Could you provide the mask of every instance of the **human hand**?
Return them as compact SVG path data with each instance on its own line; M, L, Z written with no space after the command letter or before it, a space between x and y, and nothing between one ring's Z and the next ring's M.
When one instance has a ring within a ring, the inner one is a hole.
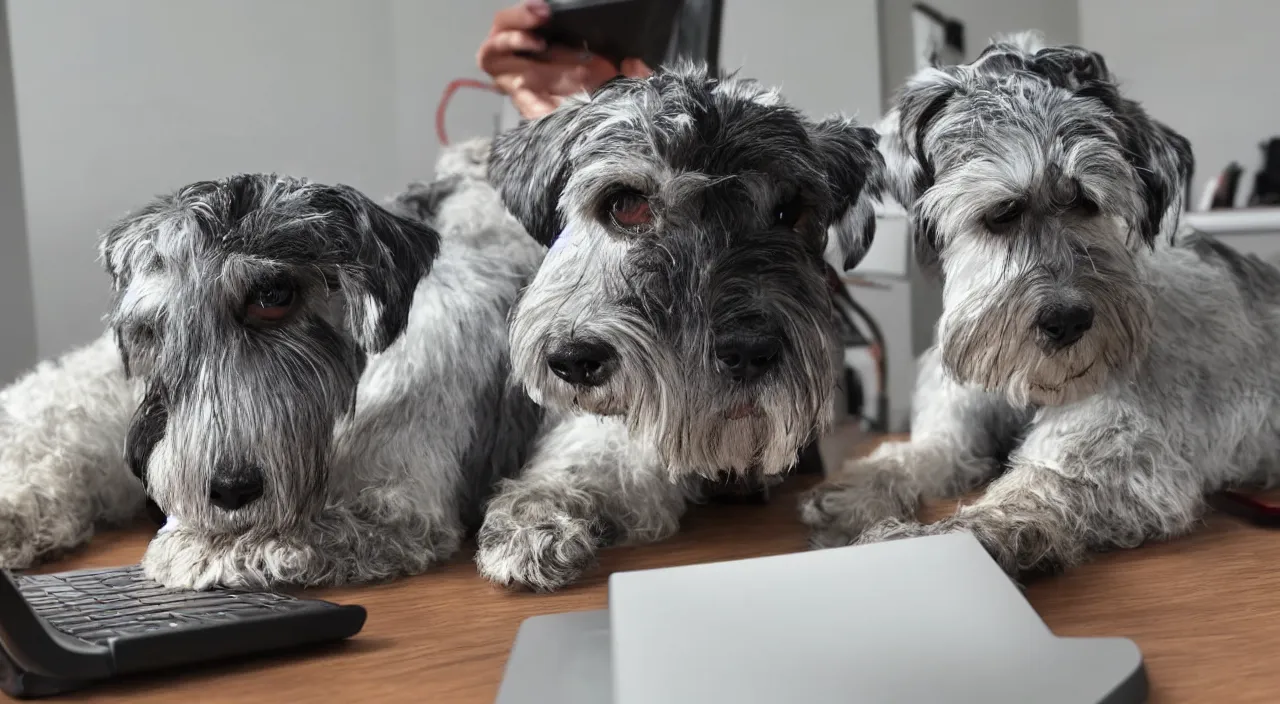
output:
M646 77L653 72L639 59L625 59L620 68L607 60L588 52L561 46L551 46L531 31L545 23L550 16L550 8L544 0L525 0L520 4L500 11L496 14L489 34L477 53L477 63L510 98L521 115L527 119L539 117L554 110L564 98L582 92L593 91L608 80L620 74L630 77ZM523 53L536 54L536 58L520 55Z

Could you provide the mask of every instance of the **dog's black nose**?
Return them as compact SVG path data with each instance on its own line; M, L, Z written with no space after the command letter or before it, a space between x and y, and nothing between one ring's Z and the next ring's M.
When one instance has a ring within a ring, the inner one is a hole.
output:
M611 375L615 366L616 352L613 347L601 342L576 341L566 345L548 355L547 362L549 367L555 375L574 386L583 387L594 387L605 383Z
M741 382L749 382L758 378L775 366L782 351L782 344L779 338L772 336L753 335L751 336L736 336L717 343L715 353L719 362L720 372L734 381Z
M210 502L226 511L233 511L248 505L263 495L263 474L259 468L251 465L244 465L217 472L210 482Z
M1058 305L1041 310L1036 320L1036 326L1044 334L1048 341L1059 348L1065 348L1077 342L1093 326L1094 312L1091 307L1083 305Z

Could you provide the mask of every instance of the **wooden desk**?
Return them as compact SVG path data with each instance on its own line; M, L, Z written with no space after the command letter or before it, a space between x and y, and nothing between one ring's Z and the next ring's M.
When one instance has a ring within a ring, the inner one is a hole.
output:
M546 613L606 607L606 575L613 571L743 558L804 550L806 533L796 518L795 493L813 480L795 479L767 506L705 506L692 511L682 534L664 544L604 551L599 569L580 585L555 595L512 594L495 589L477 576L468 554L429 574L384 585L318 591L322 598L364 604L370 611L365 630L349 643L308 654L266 658L168 675L137 678L83 692L70 700L134 702L447 702L451 704L492 704L515 633L523 618ZM1134 639L1146 655L1154 703L1280 702L1280 534L1246 526L1221 516L1211 516L1196 535L1176 542L1106 555L1067 575L1031 584L1029 599L1055 632L1065 636L1126 636ZM87 549L47 568L56 570L135 563L149 539L149 529L141 528L98 536ZM946 507L930 507L935 516Z

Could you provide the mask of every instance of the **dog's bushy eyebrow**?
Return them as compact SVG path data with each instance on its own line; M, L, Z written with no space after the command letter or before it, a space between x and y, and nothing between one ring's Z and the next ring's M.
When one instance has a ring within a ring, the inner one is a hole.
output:
M911 79L900 93L886 121L894 122L883 143L886 153L892 156L890 181L899 200L909 208L932 185L936 175L926 140L943 114L952 129L960 119L966 128L978 129L996 119L1017 121L1043 112L1058 96L1057 107L1079 115L1081 119L1063 121L1068 132L1058 134L1064 138L1099 137L1112 142L1132 171L1145 212L1129 215L1133 227L1150 246L1162 235L1171 238L1177 229L1181 205L1195 165L1189 142L1173 130L1151 118L1137 102L1122 95L1103 55L1076 45L1047 46L1035 35L1025 34L994 42L971 64L925 69Z
M381 352L403 332L418 283L428 274L441 246L438 233L428 224L407 213L393 213L350 186L321 184L273 174L241 174L217 181L202 181L183 187L127 217L105 234L100 247L117 292L116 308L133 274L134 267L157 256L216 258L228 254L244 254L284 264L324 266L331 288L341 289L347 301L347 327L367 352Z

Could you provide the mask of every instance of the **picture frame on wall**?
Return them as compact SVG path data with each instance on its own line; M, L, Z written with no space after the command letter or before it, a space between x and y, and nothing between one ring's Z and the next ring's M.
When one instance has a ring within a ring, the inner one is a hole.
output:
M964 25L958 20L947 17L934 8L923 3L915 3L912 13L913 47L915 59L915 70L932 67L960 64L964 59Z

